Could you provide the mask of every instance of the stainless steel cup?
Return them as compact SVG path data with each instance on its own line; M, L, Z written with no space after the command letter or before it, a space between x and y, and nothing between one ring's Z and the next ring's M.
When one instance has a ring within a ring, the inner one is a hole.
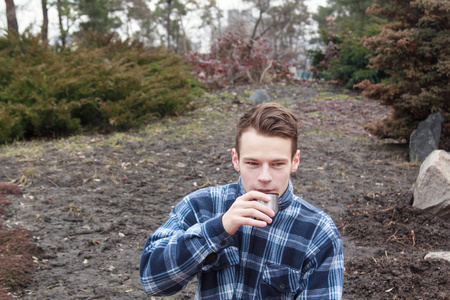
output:
M267 195L271 198L270 202L265 202L261 200L258 200L259 203L261 203L266 206L272 209L275 213L275 215L278 211L278 201L279 195L276 193L266 193L266 195Z

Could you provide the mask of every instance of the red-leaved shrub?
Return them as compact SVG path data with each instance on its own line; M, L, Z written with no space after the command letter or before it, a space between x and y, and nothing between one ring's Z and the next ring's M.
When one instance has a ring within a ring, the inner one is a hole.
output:
M203 54L196 52L190 52L187 57L200 81L210 88L214 88L241 83L256 82L260 83L281 80L293 80L293 75L289 71L289 65L285 60L275 57L273 53L272 48L267 40L263 38L257 40L249 41L243 33L239 32L228 32L219 38L211 48L209 54Z

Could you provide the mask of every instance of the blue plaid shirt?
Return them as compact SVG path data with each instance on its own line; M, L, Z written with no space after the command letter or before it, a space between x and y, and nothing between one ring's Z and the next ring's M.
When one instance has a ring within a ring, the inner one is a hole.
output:
M167 222L160 227L147 241L140 260L140 278L145 292L150 295L168 295L176 293L185 287L190 280L197 276L198 284L196 299L341 299L343 282L343 247L340 235L333 222L329 216L305 201L293 194L292 182L279 200L279 210L271 224L264 228L242 226L232 237L225 231L222 224L222 216L237 198L245 193L240 182L202 189L187 196L174 207Z

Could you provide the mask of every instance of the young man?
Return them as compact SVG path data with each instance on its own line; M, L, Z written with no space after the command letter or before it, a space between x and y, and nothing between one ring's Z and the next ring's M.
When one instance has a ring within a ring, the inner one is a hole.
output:
M147 241L140 260L140 277L145 292L150 295L169 295L178 292L196 275L198 280L197 299L341 299L343 282L343 250L341 237L330 217L294 194L290 174L298 169L300 153L297 149L297 120L288 110L276 104L266 103L253 108L242 117L237 127L236 146L232 151L232 162L240 177L238 182L224 186L210 187L193 192L175 206L168 219ZM266 193L276 193L280 195L277 212L255 200L270 201Z

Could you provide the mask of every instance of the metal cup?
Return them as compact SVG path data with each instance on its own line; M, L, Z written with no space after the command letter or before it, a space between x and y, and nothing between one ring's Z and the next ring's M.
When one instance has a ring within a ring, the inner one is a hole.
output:
M261 203L266 206L272 209L275 213L275 215L278 211L278 201L279 195L276 193L266 193L266 195L267 195L271 198L270 202L265 202L261 200L258 200L259 203Z

